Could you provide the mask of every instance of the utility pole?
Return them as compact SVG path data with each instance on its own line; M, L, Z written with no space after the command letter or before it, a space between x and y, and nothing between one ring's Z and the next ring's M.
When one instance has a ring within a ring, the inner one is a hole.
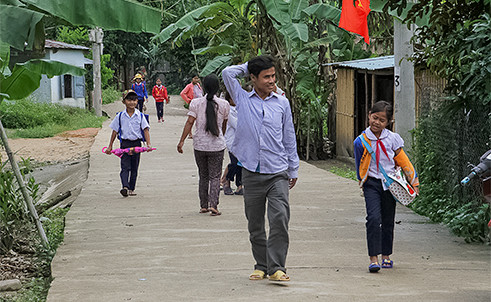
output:
M103 32L101 28L97 27L89 31L89 41L93 43L92 45L93 61L93 70L94 92L93 105L95 112L98 117L102 116L102 99L101 76L101 62L102 48Z
M411 145L412 139L410 131L414 129L416 125L415 102L415 92L414 69L413 62L408 60L414 54L413 46L410 40L414 34L413 24L409 30L407 24L403 24L399 19L394 18L394 106L394 110L395 130L403 139L405 143L405 148L411 149Z

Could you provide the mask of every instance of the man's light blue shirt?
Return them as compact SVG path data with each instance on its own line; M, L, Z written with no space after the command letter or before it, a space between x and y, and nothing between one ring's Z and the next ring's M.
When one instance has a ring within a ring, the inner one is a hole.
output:
M223 70L222 75L225 86L236 104L236 109L238 113L238 119L234 142L230 151L237 157L243 167L250 171L257 171L258 166L261 174L272 174L287 171L290 178L298 178L299 158L297 153L296 138L289 101L284 97L272 92L266 99L260 98L255 91L249 92L242 89L237 77L244 77L248 75L247 63L241 65L229 66Z

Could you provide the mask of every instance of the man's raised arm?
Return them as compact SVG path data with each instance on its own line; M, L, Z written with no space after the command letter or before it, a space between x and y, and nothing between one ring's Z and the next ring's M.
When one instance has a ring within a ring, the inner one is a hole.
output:
M239 95L241 93L246 92L242 88L238 78L242 78L249 75L248 68L246 63L239 65L234 65L226 67L222 72L222 77L227 90L236 104L241 101Z

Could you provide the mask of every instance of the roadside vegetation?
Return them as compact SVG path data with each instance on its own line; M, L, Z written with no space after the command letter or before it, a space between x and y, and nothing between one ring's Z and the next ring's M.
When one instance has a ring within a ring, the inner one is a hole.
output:
M329 170L328 171L342 177L356 181L357 181L357 177L356 172L353 168L351 168L345 165L341 167L332 166L334 167L329 168Z
M415 43L418 47L413 58L416 64L424 66L440 78L445 79L445 90L442 95L426 98L421 105L418 126L415 132L414 150L413 155L420 175L421 193L412 206L417 213L427 216L435 222L445 223L457 235L464 238L468 242L490 242L488 222L491 217L490 204L485 202L480 181L476 179L467 187L460 186L460 180L471 171L467 163L478 164L481 156L491 148L491 96L490 92L491 74L491 33L490 0L474 0L462 2L458 0L434 1L420 1L409 10L406 21L414 22L421 16L429 12L430 23L416 31ZM389 0L386 5L393 9L401 9L410 3L406 0Z
M4 127L8 129L9 138L38 138L51 137L65 131L91 127L100 128L105 118L96 116L89 111L83 109L44 103L38 103L28 99L13 101L5 101L0 104L0 114Z
M103 104L109 104L117 101L121 101L122 97L122 92L119 91L113 87L109 87L102 90L102 100Z
M68 210L59 208L39 213L48 239L50 243L49 248L44 248L40 241L34 224L27 210L13 172L6 167L7 162L2 162L0 169L0 273L4 279L20 279L23 283L23 288L17 292L0 292L0 301L45 301L51 278L51 272L50 265L59 244L63 241L64 217ZM26 186L33 200L36 201L40 197L38 193L39 186L31 175L32 169L29 159L23 159L20 163L21 173L26 182Z

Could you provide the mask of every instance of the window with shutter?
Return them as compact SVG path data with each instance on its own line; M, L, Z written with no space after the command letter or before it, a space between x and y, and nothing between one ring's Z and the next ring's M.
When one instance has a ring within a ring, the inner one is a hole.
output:
M77 98L84 98L85 96L85 80L84 76L77 76L73 77L75 85L74 86L74 97Z

